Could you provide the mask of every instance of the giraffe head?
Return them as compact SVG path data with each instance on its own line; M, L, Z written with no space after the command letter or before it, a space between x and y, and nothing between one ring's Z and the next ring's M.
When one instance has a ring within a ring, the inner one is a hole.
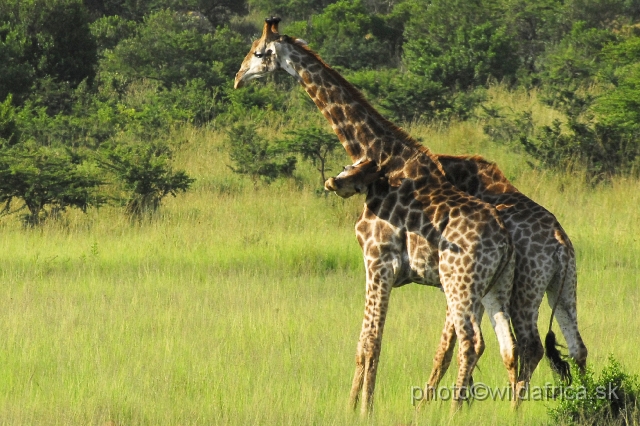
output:
M297 74L291 67L284 57L287 43L294 43L302 45L306 45L305 41L278 34L278 25L280 18L274 17L265 19L262 36L253 42L250 50L243 61L239 70L236 75L235 79L234 88L238 88L242 87L249 81L253 79L262 77L281 68L297 78L299 78Z
M346 166L342 172L338 176L330 178L324 183L325 190L334 192L339 196L343 198L348 198L358 193L366 193L369 184L375 181L379 178L383 176L384 172L378 167L374 161L368 160L360 160L354 164Z

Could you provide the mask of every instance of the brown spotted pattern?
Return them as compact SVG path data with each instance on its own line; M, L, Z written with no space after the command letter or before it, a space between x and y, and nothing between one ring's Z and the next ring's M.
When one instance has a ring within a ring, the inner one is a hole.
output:
M386 171L387 179L375 181L369 185L364 210L356 224L356 235L363 252L366 271L365 310L356 356L356 366L349 403L355 408L360 400L362 413L368 413L372 407L376 376L379 364L383 330L392 288L413 282L442 288L446 296L449 315L459 341L459 365L456 383L458 390L453 407L458 407L467 391L472 372L485 346L479 324L484 310L488 311L497 336L503 361L508 371L510 384L514 387L517 379L517 352L510 326L509 311L515 260L510 237L494 207L457 189L446 179L440 166L431 153L403 131L386 120L364 100L360 93L340 75L329 67L299 40L277 34L277 21L267 20L262 38L255 42L236 76L236 87L241 86L245 80L255 78L281 67L298 80L330 123L353 161L372 160Z
M516 263L510 314L518 344L520 361L519 376L519 387L526 387L544 352L537 325L539 307L546 291L549 305L553 310L569 348L569 353L584 373L588 351L578 330L576 293L577 283L575 252L569 238L553 214L529 198L514 187L496 165L478 156L469 157L438 155L438 160L445 171L447 179L458 188L480 199L498 207L499 213L512 238L515 250ZM440 347L434 361L434 367L429 382L430 386L436 386L450 361L455 337L453 327L445 327Z
M571 242L554 215L517 190L508 180L496 165L478 156L469 157L438 155L437 158L444 170L447 178L453 185L469 194L498 207L499 214L508 230L514 243L516 262L513 291L511 301L511 318L518 344L520 362L518 392L525 390L536 367L543 356L544 351L537 326L538 312L544 293L548 295L549 304L554 311L569 347L569 352L583 372L586 366L587 350L578 331L576 305L576 272L575 255ZM326 189L346 198L358 193L367 193L368 184L385 175L371 160L348 166L337 177L328 179L325 185ZM429 390L435 389L450 364L456 339L454 324L448 313L439 348L434 359L434 366L429 381Z

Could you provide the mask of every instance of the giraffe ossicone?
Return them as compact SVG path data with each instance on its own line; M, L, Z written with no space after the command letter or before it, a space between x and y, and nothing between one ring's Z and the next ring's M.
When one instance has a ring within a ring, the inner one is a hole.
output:
M457 189L446 178L441 166L430 151L379 114L350 83L326 64L304 44L291 37L278 34L277 22L266 20L261 38L253 43L236 76L235 87L241 87L248 81L282 69L297 79L331 125L353 162L372 161L385 171L386 179L378 179L368 185L364 209L355 226L356 236L362 249L366 272L365 303L364 317L356 352L356 367L350 395L350 404L355 408L360 400L362 414L371 411L380 355L383 331L392 288L413 282L443 288L447 302L447 319L455 330L459 343L459 361L454 407L458 407L468 396L471 374L484 349L484 341L480 327L484 310L488 312L500 346L500 353L514 391L517 377L517 350L510 323L509 309L513 280L515 258L510 236L494 207Z

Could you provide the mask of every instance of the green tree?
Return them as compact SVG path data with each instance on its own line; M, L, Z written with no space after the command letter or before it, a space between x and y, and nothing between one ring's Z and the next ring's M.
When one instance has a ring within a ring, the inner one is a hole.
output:
M146 16L164 9L169 9L185 13L194 12L206 17L214 27L227 24L233 15L244 15L248 12L246 2L233 0L147 0L143 1L135 0L84 0L84 3L94 19L117 16L123 19L141 22Z
M16 117L17 116L17 112L15 108L12 104L12 95L8 95L4 102L0 103L0 140L5 148L6 147L15 145L21 139L21 133L19 129Z
M330 170L327 167L327 161L329 157L341 144L334 133L330 133L324 129L315 126L312 126L287 132L290 138L281 142L285 146L287 151L294 152L301 154L304 159L311 161L321 175L321 182L323 185L326 179L325 172Z
M2 212L6 214L27 208L28 213L22 216L26 225L40 225L47 217L55 217L69 207L80 208L84 213L90 206L99 206L105 201L98 191L103 182L94 169L85 162L82 157L69 151L22 143L11 147L0 148L0 202L5 204ZM15 200L21 200L23 205L12 211L11 207Z
M249 175L256 186L259 180L269 183L279 177L287 177L292 175L296 165L296 157L287 155L282 148L270 145L267 141L256 132L253 126L239 124L228 129L226 143L229 150L229 156L234 165L229 167L234 173Z
M175 196L180 192L187 192L194 180L182 170L174 170L171 164L173 151L167 144L158 141L147 144L134 144L124 143L107 145L103 146L99 162L102 167L114 175L116 183L126 195L117 198L125 202L126 212L133 217L141 217L145 214L156 212L161 205L162 200L169 195Z
M521 0L505 1L504 20L508 32L513 39L523 72L529 74L528 78L536 78L533 74L537 73L540 62L540 58L544 53L547 46L551 46L560 41L570 28L570 24L564 12L564 2L560 0L539 0L535 1Z
M28 97L45 86L45 92L56 93L67 88L75 88L85 79L93 79L97 62L97 46L89 27L89 15L80 0L6 0L0 3L0 77L0 99L4 99L11 92L14 96L14 100L19 106ZM61 106L53 106L61 99L54 99L48 104L59 111Z
M130 78L138 79L142 78L158 80L168 89L176 85L185 85L187 81L196 78L202 79L208 87L220 86L234 76L238 66L246 53L246 45L237 34L227 28L219 28L215 33L209 22L196 15L175 12L168 10L162 10L146 17L135 36L124 39L111 51L105 52L105 60L101 66L101 70L120 73Z
M280 16L290 22L297 20L308 20L312 15L320 13L329 5L337 0L248 0L247 3L250 9L259 11L268 16Z
M512 81L520 65L516 52L516 46L508 32L500 16L502 11L496 1L469 2L464 0L437 0L422 5L412 16L405 26L404 60L409 70L415 74L425 76L430 80L441 83L444 87L466 89L480 85L485 85L489 79Z
M389 24L383 16L368 12L361 0L350 1L346 0L341 0L328 6L320 13L312 16L310 22L303 22L293 23L288 29L295 32L295 36L305 39L320 55L329 65L352 69L377 68L388 66L395 66L399 61L399 49L403 33L394 26Z

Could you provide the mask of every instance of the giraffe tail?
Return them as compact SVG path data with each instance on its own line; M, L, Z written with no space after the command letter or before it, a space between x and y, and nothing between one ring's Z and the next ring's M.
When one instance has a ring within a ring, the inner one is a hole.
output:
M572 382L572 377L570 369L570 365L564 358L564 357L558 349L559 345L556 340L555 333L551 330L549 330L545 339L545 354L550 364L552 370L560 376L561 381L565 383L568 387Z
M561 298L561 294L566 280L567 272L566 262L562 262L565 266L562 275L562 280L558 292L558 297L552 309L548 332L545 338L545 354L550 364L551 369L560 376L561 381L568 386L572 384L572 377L569 363L564 358L559 349L560 346L557 342L555 334L552 330L553 319L555 314L556 309Z

